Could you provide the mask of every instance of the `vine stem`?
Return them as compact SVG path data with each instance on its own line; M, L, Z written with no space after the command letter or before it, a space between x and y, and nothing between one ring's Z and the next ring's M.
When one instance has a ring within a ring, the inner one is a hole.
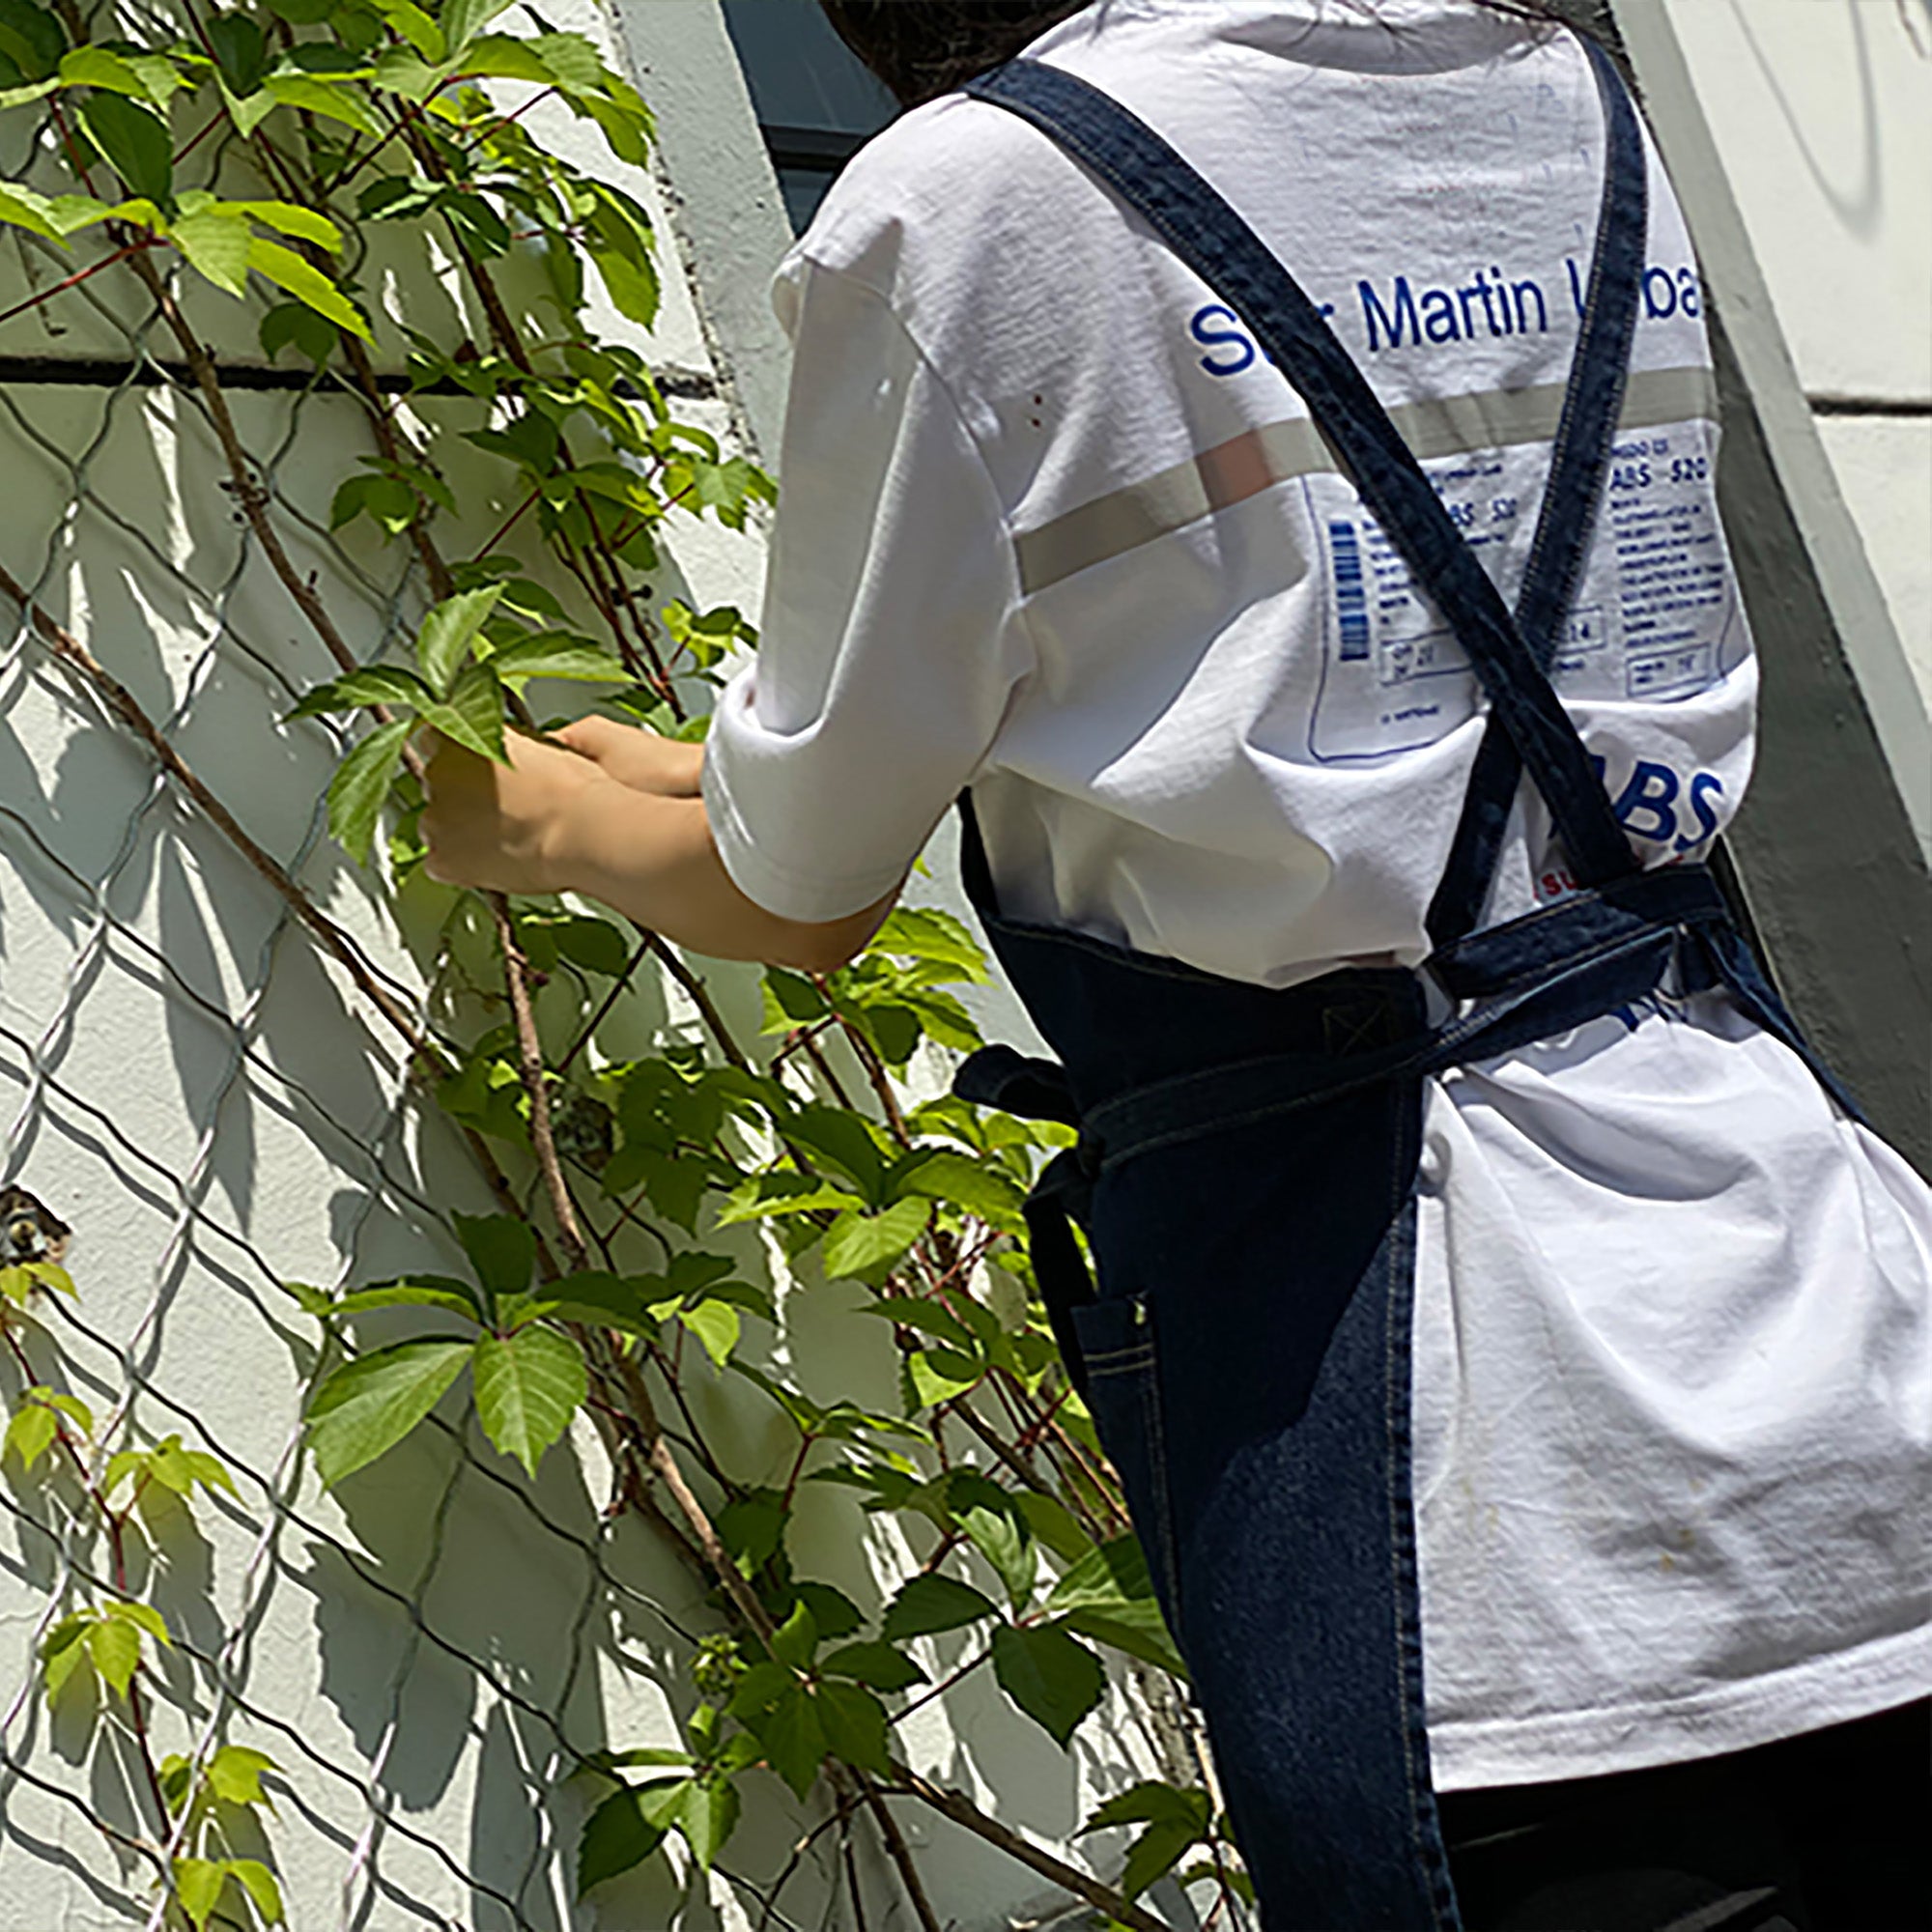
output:
M739 1046L702 980L660 935L639 927L651 953L658 958L673 980L685 991L703 1019L721 1052L730 1065L741 1071L751 1071L749 1059Z
M923 1932L944 1932L928 1896L907 1842L874 1782L863 1772L855 1768L851 1776L873 1816ZM859 1903L855 1874L852 1887L855 1911Z
M589 1253L555 1147L548 1083L529 987L528 968L505 895L494 892L483 895L491 912L504 963L505 977L519 1050L520 1075L529 1101L531 1145L570 1271L581 1272L588 1266Z
M128 265L144 283L181 349L206 405L230 470L238 500L253 533L274 570L337 665L345 670L357 668L357 661L335 625L313 583L298 572L268 516L268 496L240 439L222 386L203 345L187 323L161 276L144 254L130 255Z
M35 295L0 312L0 324L40 306L141 250L160 245L158 238L150 237L124 245Z
M895 1760L894 1773L896 1790L915 1798L1059 1886L1093 1904L1134 1932L1172 1932L1169 1928L1112 1887L1045 1851L985 1813L965 1795L939 1785Z

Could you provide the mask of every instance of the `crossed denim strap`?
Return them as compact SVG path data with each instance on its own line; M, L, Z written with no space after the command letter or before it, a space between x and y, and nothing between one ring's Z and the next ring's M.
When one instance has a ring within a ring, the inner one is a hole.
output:
M1606 53L1586 41L1604 105L1606 130L1606 174L1584 312L1535 536L1515 610L1518 627L1537 665L1547 673L1553 661L1591 544L1625 393L1636 322L1648 230L1647 160L1634 106ZM1447 946L1475 929L1488 896L1523 765L1516 746L1492 714L1481 743L1448 861L1427 915L1427 929L1435 948Z
M1577 875L1587 886L1634 873L1637 864L1581 743L1530 643L1358 368L1293 276L1226 200L1160 136L1108 95L1068 73L1036 62L1015 61L970 83L966 92L1030 121L1108 184L1241 319L1303 401L1372 511L1457 637L1492 703L1492 726L1537 783ZM1552 475L1538 539L1532 617L1553 644L1587 543L1628 356L1601 353L1578 356L1564 414L1565 475ZM1641 260L1643 173L1630 174L1612 166L1594 276L1604 288L1623 282L1632 316ZM1506 776L1505 814L1517 773L1492 753L1477 814L1487 828L1490 794ZM1634 115L1605 56L1591 46L1601 85L1634 128ZM1634 227L1637 240L1634 261L1605 259L1602 242L1614 235L1621 259ZM1471 857L1480 857L1489 834L1470 834ZM1571 500L1583 481L1590 485L1587 505ZM1612 107L1613 146L1621 119Z

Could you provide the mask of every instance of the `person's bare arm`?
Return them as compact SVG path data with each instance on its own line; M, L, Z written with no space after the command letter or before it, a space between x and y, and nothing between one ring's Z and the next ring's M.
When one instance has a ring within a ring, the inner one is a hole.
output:
M666 937L710 956L761 961L823 973L849 962L876 930L898 895L896 891L857 914L825 924L781 919L754 903L734 884L720 858L696 783L702 753L660 739L639 745L576 728L586 750L564 750L512 733L510 765L497 765L440 739L428 769L429 802L421 818L430 875L446 882L528 895L569 890L596 898ZM648 781L692 784L690 791L634 785L613 775L619 769ZM594 741L603 758L585 754Z

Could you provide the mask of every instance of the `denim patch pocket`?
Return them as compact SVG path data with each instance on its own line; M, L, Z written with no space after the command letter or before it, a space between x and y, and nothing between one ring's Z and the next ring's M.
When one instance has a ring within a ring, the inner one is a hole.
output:
M1169 1628L1179 1633L1179 1567L1171 1506L1152 1306L1147 1294L1133 1294L1076 1304L1070 1311L1087 1378L1086 1400L1105 1451L1118 1473Z

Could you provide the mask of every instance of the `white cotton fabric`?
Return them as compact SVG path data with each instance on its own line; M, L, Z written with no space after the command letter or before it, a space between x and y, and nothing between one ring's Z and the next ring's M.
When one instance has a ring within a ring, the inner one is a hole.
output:
M777 283L796 354L760 656L722 696L704 786L724 864L752 898L796 920L838 919L891 891L960 787L972 783L1004 906L1237 979L1285 986L1347 963L1414 963L1482 726L1474 681L1286 385L1212 293L1047 139L999 109L953 96L901 118L848 167ZM1416 1478L1430 1730L1438 1787L1538 1781L1736 1749L1907 1701L1932 1685L1926 1569L1932 1200L1898 1157L1833 1111L1802 1063L1714 996L1658 1001L1434 1085L1424 1125L1415 1351ZM1446 0L1102 0L1031 49L1103 86L1164 133L1242 212L1332 320L1507 591L1520 582L1575 338L1603 183L1603 111L1577 43ZM1677 202L1653 156L1650 261L1624 436L1555 678L1647 863L1701 852L1735 809L1750 772L1755 668L1712 495L1718 431L1695 264ZM1501 919L1570 890L1539 800L1520 804L1490 914Z

